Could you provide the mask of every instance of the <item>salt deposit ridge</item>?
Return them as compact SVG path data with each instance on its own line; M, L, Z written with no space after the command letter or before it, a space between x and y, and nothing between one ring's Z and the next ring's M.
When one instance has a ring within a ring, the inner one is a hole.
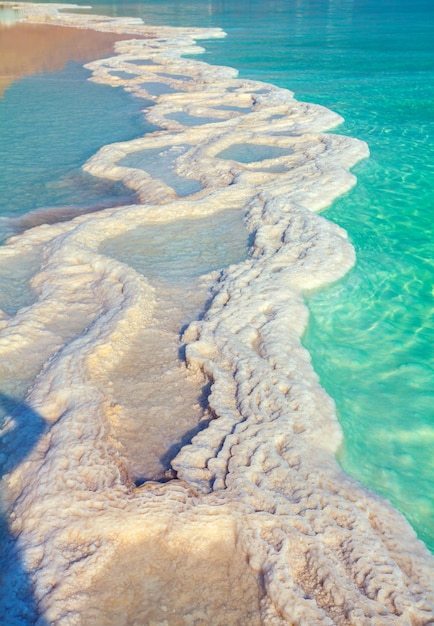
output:
M10 285L20 285L20 307L0 312L1 375L6 389L24 402L14 407L2 430L7 472L3 479L9 535L17 539L17 550L11 542L5 587L10 600L8 624L34 622L23 572L29 578L41 625L202 624L290 624L419 625L433 623L432 557L403 517L386 502L343 473L333 457L342 439L333 403L321 387L300 339L308 321L302 293L340 278L354 264L354 252L343 230L315 214L355 184L350 168L369 153L363 141L323 132L340 123L339 116L319 106L296 102L290 92L267 84L238 79L235 70L180 57L201 51L195 41L224 35L218 30L155 28L130 20L58 13L58 5L16 5L26 20L132 34L132 40L117 43L114 57L91 63L92 80L122 87L150 103L147 118L162 130L135 140L103 147L84 167L93 175L121 181L136 191L142 204L106 209L53 225L40 225L10 239L0 250L0 266L11 272ZM120 245L135 231L174 223L182 230L201 219L241 215L252 240L246 259L187 284L168 285L108 253L112 239ZM147 374L160 380L171 408L166 421L185 434L191 410L201 424L189 443L182 446L163 477L149 461L159 440L159 423L150 423L141 396ZM188 370L173 365L165 388L166 367L147 372L155 348L176 337L181 329L173 301L176 287L191 306L183 339ZM199 412L196 390L211 382L206 408ZM127 427L138 444L130 459L122 438ZM195 294L200 287L208 296L208 305ZM172 401L175 385L182 385L178 400ZM134 375L140 379L135 388L127 386Z

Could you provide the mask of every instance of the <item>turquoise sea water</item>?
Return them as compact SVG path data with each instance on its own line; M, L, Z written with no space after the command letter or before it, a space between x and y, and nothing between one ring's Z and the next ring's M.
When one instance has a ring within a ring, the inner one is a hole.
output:
M342 114L346 121L339 131L368 141L372 157L356 167L359 185L324 214L346 228L357 250L358 260L355 269L341 282L307 299L313 317L305 338L323 385L335 399L346 438L339 457L344 469L389 499L405 514L430 548L434 549L433 506L434 387L433 382L433 247L432 220L434 212L434 5L431 0L385 0L240 0L236 2L206 0L118 2L94 3L94 9L106 13L139 16L153 24L220 26L229 34L226 40L206 42L206 61L239 67L241 75L278 84L293 90L298 99L321 103Z
M102 146L111 142L135 137L153 128L141 114L142 102L129 97L123 90L95 84L86 80L91 73L75 62L70 62L62 71L38 74L26 77L12 84L0 100L0 215L15 218L35 209L45 209L49 207L77 207L90 207L107 203L118 204L131 200L131 192L122 185L97 179L81 171L81 165ZM1 236L7 228L5 221L0 227Z

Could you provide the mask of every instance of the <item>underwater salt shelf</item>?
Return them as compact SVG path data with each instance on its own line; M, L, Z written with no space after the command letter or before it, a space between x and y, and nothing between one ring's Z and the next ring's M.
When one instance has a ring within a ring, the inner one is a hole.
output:
M220 105L212 107L215 108L213 109L224 111L230 111L244 113L250 113L251 111L251 107L242 107L234 105Z
M140 66L156 66L160 65L160 64L151 59L129 59L126 61L130 64Z
M166 149L157 148L138 151L130 154L119 161L118 164L125 167L144 170L152 177L161 180L175 191L180 198L197 192L201 190L202 186L198 181L178 175L174 170L176 159L185 153L192 146L184 145L170 147Z
M154 96L160 96L166 94L176 93L180 91L169 86L164 83L156 82L146 82L140 84L140 88L141 87L146 90L147 93Z
M205 116L197 116L191 115L183 111L179 111L171 114L166 115L165 117L172 120L176 121L186 126L193 126L221 122L222 120L218 118L209 117Z
M184 75L177 74L173 74L162 72L158 72L157 71L156 76L159 76L184 81L193 81L192 77L191 77Z
M129 265L153 281L156 280L165 282L186 283L208 273L242 261L246 258L249 241L249 235L243 223L243 210L226 210L206 218L178 220L162 224L141 226L104 242L100 248L101 253L117 259Z
M116 78L120 78L124 80L128 80L131 79L136 78L137 75L135 74L123 71L113 71L109 73L110 75Z
M239 144L234 144L230 146L216 155L218 158L237 161L241 163L252 163L271 159L275 159L284 156L288 156L294 153L293 149L276 146L260 144L241 143ZM282 171L282 166L277 166L280 168L276 171ZM277 170L270 169L269 171L275 171Z

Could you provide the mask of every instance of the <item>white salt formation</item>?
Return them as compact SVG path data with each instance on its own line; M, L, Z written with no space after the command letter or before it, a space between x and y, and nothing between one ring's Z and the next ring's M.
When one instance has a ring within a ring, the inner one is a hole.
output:
M7 472L3 479L9 538L7 576L3 579L9 606L4 622L67 625L309 625L423 625L434 623L432 572L433 558L400 513L342 472L333 456L342 439L333 403L321 387L300 339L308 321L302 293L340 278L354 264L354 252L342 229L315 214L355 184L349 169L369 152L360 140L322 133L340 122L340 117L322 107L296 102L288 91L267 84L238 79L235 71L180 57L200 51L196 39L223 36L219 30L153 28L130 20L59 14L56 7L20 5L29 20L147 36L116 44L116 56L89 64L95 81L120 86L154 104L145 115L162 130L142 138L104 147L84 167L90 174L122 181L139 194L141 204L102 210L57 224L38 226L10 239L0 251L0 263L23 282L22 306L0 313L0 347L3 389L24 402L11 407L2 431ZM188 231L188 223L226 212L243 216L253 243L247 259L191 282L172 281L133 268L124 249L116 259L112 239L120 248L134 230L172 224ZM174 425L173 445L193 430L163 476L148 459L166 455L168 442L171 421ZM188 372L175 357L160 357L166 344L174 351L185 321L190 322L184 334ZM206 408L201 407L198 397L207 380L212 385ZM151 410L149 375L159 397L159 410ZM135 442L130 460L124 432ZM212 298L203 317L198 319L211 289ZM168 411L161 410L166 392Z

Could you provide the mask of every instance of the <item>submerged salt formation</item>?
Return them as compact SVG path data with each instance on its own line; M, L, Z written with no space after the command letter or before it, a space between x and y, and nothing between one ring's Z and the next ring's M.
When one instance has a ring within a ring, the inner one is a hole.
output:
M20 567L28 574L41 624L259 624L272 625L295 624L430 624L434 619L431 572L434 560L403 517L386 502L343 473L333 456L342 439L332 400L323 391L300 339L308 321L302 293L339 278L354 264L354 252L342 229L315 214L355 184L349 169L369 152L364 142L323 132L339 123L340 117L322 107L296 102L289 92L263 83L238 79L235 71L181 58L181 54L199 52L194 40L223 34L216 30L151 28L121 20L58 14L55 9L42 6L27 9L30 18L52 23L147 35L149 39L118 43L114 57L89 64L95 81L121 86L152 103L146 117L162 129L145 137L104 147L84 167L94 175L121 180L137 192L143 204L107 209L58 224L38 226L12 239L0 251L0 262L13 269L23 257L29 261L20 271L29 287L21 309L0 314L0 346L3 384L26 402L13 410L2 431L10 460L4 480L10 532L17 542L6 583L10 600L9 619L34 621ZM164 307L167 287L104 253L110 240L136 228L200 218L224 211L242 213L253 242L248 258L202 280L213 296L203 317L189 324L184 334L188 372L182 373L198 389L209 380L208 422L174 458L166 482L150 479L138 488L120 437L124 422L135 411L145 424L135 435L147 456L147 409L119 399L115 381L130 376L129 356L149 350L146 328L165 338L171 333L156 325L156 312ZM14 465L14 448L23 428L35 446ZM152 168L157 154L159 171Z

